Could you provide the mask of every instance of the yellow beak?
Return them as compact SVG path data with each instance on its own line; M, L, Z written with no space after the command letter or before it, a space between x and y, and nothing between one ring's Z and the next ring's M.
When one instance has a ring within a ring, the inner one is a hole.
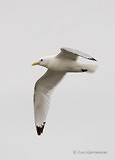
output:
M40 65L38 64L40 63L36 62L32 64L32 66L36 65Z

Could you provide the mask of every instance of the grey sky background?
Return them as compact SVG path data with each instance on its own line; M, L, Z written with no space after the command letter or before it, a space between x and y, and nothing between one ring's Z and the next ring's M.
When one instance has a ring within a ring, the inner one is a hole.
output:
M9 159L22 159L35 160L41 159L43 160L48 159L85 160L83 159L92 160L106 160L115 158L114 152L115 144L115 97L115 59L115 0L55 0L42 1L38 0L22 0L18 1L14 0L2 0L0 3L0 71L1 75L0 82L0 95L1 99L0 104L0 159L6 160ZM31 64L44 55L59 54L59 48L64 46L78 49L91 55L98 60L99 66L97 72L94 74L77 74L69 73L58 86L53 93L49 112L47 117L47 121L43 135L39 137L37 136L34 124L33 101L33 91L34 85L37 80L47 69L40 67L31 67ZM109 153L105 155L83 155L73 154L73 150L79 150L83 151L92 150L106 151Z

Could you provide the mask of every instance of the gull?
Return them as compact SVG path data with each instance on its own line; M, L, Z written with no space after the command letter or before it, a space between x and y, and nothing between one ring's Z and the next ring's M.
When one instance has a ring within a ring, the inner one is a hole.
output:
M97 66L93 64L82 64L77 61L79 56L89 60L96 61L96 59L95 59L91 56L78 50L73 49L69 48L61 48L61 52L57 55L43 57L38 60L38 62L33 63L32 66L37 65L39 65L47 68L47 70L45 74L36 82L34 90L34 110L35 124L38 136L39 134L40 136L43 132L46 121L46 117L48 112L50 102L50 98L52 91L56 85L60 82L67 72L87 72L92 73L96 71Z

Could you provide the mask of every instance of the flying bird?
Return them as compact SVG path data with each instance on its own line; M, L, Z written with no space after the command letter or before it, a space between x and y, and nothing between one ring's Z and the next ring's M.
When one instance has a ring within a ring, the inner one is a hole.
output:
M48 112L50 100L50 98L53 88L60 82L67 72L95 72L97 67L96 65L92 64L82 64L77 61L79 56L89 60L96 61L93 57L78 50L73 49L69 48L61 48L61 52L58 55L43 57L38 60L38 62L32 64L32 66L37 65L43 66L47 68L47 70L45 74L36 82L34 90L34 109L35 123L38 136L39 134L40 136L43 132L44 127L46 122L46 117Z

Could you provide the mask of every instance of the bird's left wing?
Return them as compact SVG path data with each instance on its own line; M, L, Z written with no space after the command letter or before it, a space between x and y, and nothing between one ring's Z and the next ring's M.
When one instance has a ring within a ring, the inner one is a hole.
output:
M34 92L34 107L35 123L38 135L40 135L43 131L46 119L46 117L49 107L50 97L51 91L61 80L64 77L65 73L66 72L58 72L47 70L47 72L36 82Z
M78 50L69 48L61 48L61 52L57 55L57 58L62 58L66 59L77 60L78 55L79 56L87 59L96 61L96 59L95 59L91 56Z

